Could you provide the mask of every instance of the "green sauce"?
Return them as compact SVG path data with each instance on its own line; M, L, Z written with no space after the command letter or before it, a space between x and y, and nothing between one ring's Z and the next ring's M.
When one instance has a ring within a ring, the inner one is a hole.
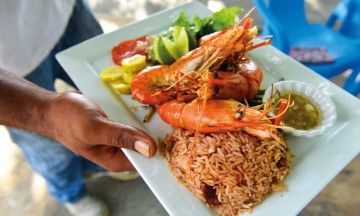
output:
M282 121L285 125L290 126L296 129L306 130L314 128L320 124L321 120L321 116L319 111L319 107L310 99L299 94L295 93L290 93L291 97L290 101L295 104L289 108L285 114ZM286 94L281 94L281 98L288 98L289 93L284 93Z

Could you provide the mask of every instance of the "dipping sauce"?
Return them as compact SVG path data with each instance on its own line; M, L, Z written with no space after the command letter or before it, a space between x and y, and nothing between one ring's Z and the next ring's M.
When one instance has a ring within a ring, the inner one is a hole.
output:
M282 120L285 125L290 126L296 129L304 130L308 130L314 128L320 124L321 120L321 116L319 111L319 107L310 99L300 94L288 92L289 93L282 93L281 98L287 99L290 93L292 98L290 100L292 104L293 102L293 106L289 107Z

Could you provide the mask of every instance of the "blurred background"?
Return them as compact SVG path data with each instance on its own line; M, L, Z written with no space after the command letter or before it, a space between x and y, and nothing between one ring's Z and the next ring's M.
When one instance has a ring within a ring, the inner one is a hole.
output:
M0 143L1 148L0 155L0 209L1 215L14 216L26 215L49 216L71 216L65 208L48 195L45 181L37 174L32 171L17 146L12 143L4 127L0 125ZM103 199L109 205L112 215L132 216L136 215L153 216L168 215L164 209L141 178L132 181L120 182L104 176L87 180L90 193ZM358 155L305 209L299 214L303 216L312 215L357 216L360 212L360 159ZM150 15L159 11L174 7L188 1L182 0L86 0L106 33L113 31L126 24L147 18ZM333 7L337 4L339 0L306 0L306 13L308 21L323 23L327 20ZM216 11L224 7L237 5L247 10L253 7L253 2L249 0L228 0L224 1L214 0L200 0L212 10ZM255 24L261 29L263 21L256 11L252 16L255 20ZM343 74L331 80L341 86L345 78ZM67 86L58 80L56 88L60 91L67 90Z

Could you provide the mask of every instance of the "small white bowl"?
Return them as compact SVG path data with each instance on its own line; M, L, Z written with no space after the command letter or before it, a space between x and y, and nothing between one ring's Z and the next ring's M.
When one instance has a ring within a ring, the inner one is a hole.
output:
M284 92L291 92L300 94L308 98L313 102L318 105L321 117L321 123L316 127L312 129L307 130L293 129L284 129L284 132L291 134L295 136L300 136L311 137L322 134L328 129L335 123L337 117L336 108L330 97L321 92L320 90L306 83L297 81L281 81L274 84L267 89L264 94L263 101L264 102L271 97L272 91L277 91L281 93Z

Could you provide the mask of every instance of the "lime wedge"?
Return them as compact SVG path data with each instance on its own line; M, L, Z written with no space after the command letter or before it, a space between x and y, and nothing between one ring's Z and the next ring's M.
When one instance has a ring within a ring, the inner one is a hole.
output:
M162 37L160 35L159 37L155 37L153 41L153 47L156 60L162 64L170 64L174 62L175 60L166 48Z
M189 41L187 33L185 28L184 27L176 26L174 28L173 36L177 53L180 55L175 59L177 59L189 52Z
M187 33L184 27L176 26L175 26L173 30L172 37L173 35L173 40L169 39L168 37L162 36L161 37L162 40L165 46L165 47L172 57L176 60L187 53L189 50L189 42Z
M173 41L166 37L162 37L161 35L164 44L167 50L170 54L175 60L181 57L181 55L177 48L176 44Z

